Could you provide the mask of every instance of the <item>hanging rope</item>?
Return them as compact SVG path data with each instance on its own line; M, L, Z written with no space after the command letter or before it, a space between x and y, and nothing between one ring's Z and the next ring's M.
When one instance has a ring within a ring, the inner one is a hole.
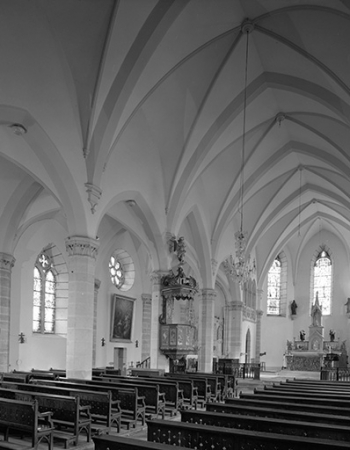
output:
M298 236L300 237L301 219L301 203L302 185L302 171L303 167L301 165L299 168L299 217L298 232Z

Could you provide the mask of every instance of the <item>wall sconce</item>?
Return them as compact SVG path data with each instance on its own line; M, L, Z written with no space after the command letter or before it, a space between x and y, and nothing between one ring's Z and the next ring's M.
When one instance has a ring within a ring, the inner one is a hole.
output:
M135 346L137 349L139 345L139 341L137 339L135 342Z
M105 345L105 338L102 338L101 341L101 346L104 347Z
M24 342L25 344L25 336L23 332L22 332L18 335L19 337L19 343L23 344Z

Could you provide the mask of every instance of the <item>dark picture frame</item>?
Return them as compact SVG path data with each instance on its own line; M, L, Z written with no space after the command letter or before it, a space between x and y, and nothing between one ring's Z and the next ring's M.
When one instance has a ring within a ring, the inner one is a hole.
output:
M135 299L133 298L125 297L115 293L112 297L111 308L111 322L110 337L110 341L117 342L131 342L133 321L134 305Z

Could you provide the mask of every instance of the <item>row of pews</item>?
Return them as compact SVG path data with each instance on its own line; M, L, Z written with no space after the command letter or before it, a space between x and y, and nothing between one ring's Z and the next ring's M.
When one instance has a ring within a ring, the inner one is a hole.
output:
M183 409L194 410L208 402L220 401L225 390L234 383L232 377L203 374L184 376L121 376L117 370L94 370L92 380L68 379L64 371L51 369L50 371L34 370L27 372L4 373L0 375L0 433L3 432L3 439L0 443L0 448L11 448L11 438L26 432L31 438L31 448L46 442L51 450L55 439L63 440L66 448L71 444L78 445L80 435L85 433L88 443L95 435L118 433L123 425L128 429L145 424L146 418L164 420L166 415L173 416ZM10 416L6 409L9 402L14 402L16 408ZM28 417L28 408L36 412L33 417ZM16 421L15 417L22 419Z
M95 450L163 449L167 450L174 446L180 448L190 448L206 450L230 450L253 449L260 450L341 449L349 448L350 434L349 420L350 416L350 383L329 382L306 380L287 380L287 381L256 389L251 393L241 393L236 397L206 402L203 409L181 409L181 421L152 419L147 421L147 442L134 439L106 435L94 437Z
M252 393L240 393L232 398L229 394L233 389L237 394L237 387L233 376L198 373L153 375L123 376L118 372L108 369L94 373L91 380L67 379L64 372L45 371L25 373L4 374L0 378L0 428L5 438L0 443L0 448L5 448L13 429L32 436L31 448L45 442L51 450L53 439L60 438L64 440L66 449L71 442L77 445L80 433L86 434L88 440L93 439L96 450L157 449L168 450L172 447L208 450L225 449L262 449L267 450L332 449L349 448L350 434L350 383L303 380L289 380L255 389ZM123 437L117 434L123 426L127 427L147 424L147 441ZM22 417L17 423L13 422L16 415ZM9 416L5 410L14 411Z

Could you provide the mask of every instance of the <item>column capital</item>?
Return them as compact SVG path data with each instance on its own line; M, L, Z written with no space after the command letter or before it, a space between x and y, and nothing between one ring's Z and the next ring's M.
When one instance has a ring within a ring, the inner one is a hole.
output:
M144 303L147 302L152 302L152 294L144 293L142 295L141 293L141 298Z
M262 315L263 317L264 312L261 310L257 310L256 312L258 320L261 319Z
M98 251L99 243L96 239L88 238L90 237L76 236L72 236L65 239L66 246L66 250L69 256L87 256L96 259Z
M243 310L244 305L243 302L239 301L232 301L228 303L227 303L226 307L227 309L232 311Z
M201 293L202 298L212 299L214 300L216 298L217 294L215 290L216 289L208 288L204 288L199 291L200 295Z
M11 255L7 253L1 252L0 253L0 270L6 270L11 271L11 270L13 267L15 262L15 258Z

